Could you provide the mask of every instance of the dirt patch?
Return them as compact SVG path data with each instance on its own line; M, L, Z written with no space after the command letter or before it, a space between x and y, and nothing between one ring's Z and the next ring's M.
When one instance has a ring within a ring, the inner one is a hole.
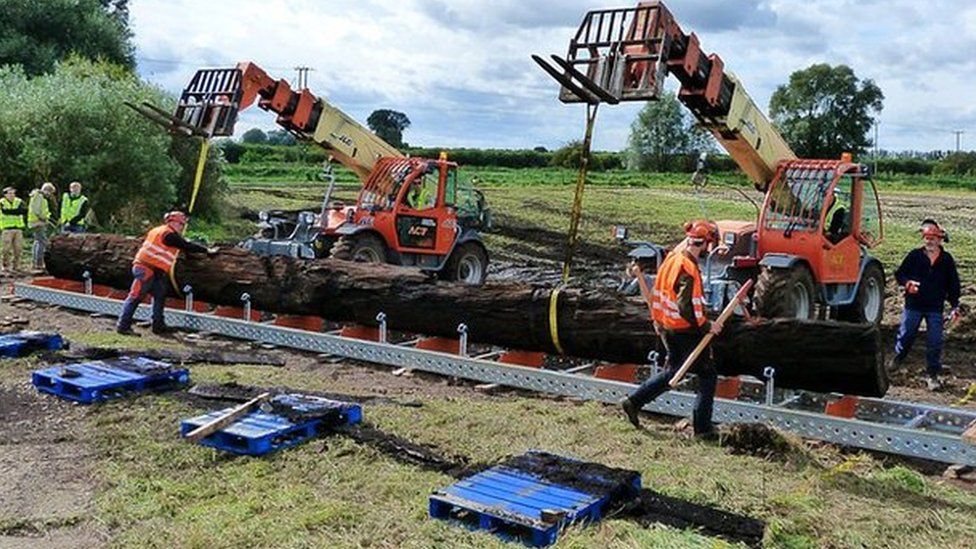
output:
M77 406L50 396L40 395L28 385L0 386L0 471L0 546L31 547L93 547L101 544L85 523L90 511L95 484L89 465L93 452L84 436L83 411Z
M749 455L776 462L806 462L810 461L808 452L800 439L783 433L764 424L750 423L739 423L728 426L723 426L721 434L721 445L734 455Z
M662 524L681 529L699 529L703 534L722 538L733 543L743 543L750 547L761 547L765 529L765 521L720 510L712 507L701 505L664 495L648 489L643 489L637 499L625 508L622 515L646 527L656 524Z

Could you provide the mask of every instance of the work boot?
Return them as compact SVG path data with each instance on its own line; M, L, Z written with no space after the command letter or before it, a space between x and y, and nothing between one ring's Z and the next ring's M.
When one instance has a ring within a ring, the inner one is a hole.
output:
M639 409L629 398L624 398L620 404L628 419L636 428L640 428Z
M694 432L694 438L706 442L715 442L720 440L719 430L713 428L709 430L701 432Z
M153 324L151 330L154 335L161 336L167 336L172 335L176 330L166 325L158 326Z
M942 385L940 381L936 375L929 375L926 379L926 385L929 391L936 391L940 389Z
M141 335L133 330L131 327L121 328L123 327L117 327L116 332L121 335L137 337L141 337Z

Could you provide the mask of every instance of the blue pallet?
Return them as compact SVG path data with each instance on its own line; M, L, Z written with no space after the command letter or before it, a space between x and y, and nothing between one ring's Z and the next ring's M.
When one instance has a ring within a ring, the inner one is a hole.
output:
M169 386L189 383L189 370L181 368L175 368L164 362L142 358L127 358L62 365L39 370L32 372L32 384L40 391L52 394L62 398L86 404L117 398L133 392L139 392Z
M516 539L536 547L554 544L560 530L569 524L594 522L600 520L614 493L636 494L640 489L640 477L635 473L632 481L627 486L616 486L608 484L597 493L587 493L575 488L549 482L534 474L503 465L499 465L460 481L431 495L429 499L429 515L434 518L459 522L473 529L490 531L506 539ZM563 457L567 463L575 461Z
M362 418L361 405L301 395L279 395L272 399L273 403L294 406L296 413L313 413L331 410L338 413L328 421L323 418L292 421L280 415L258 411L251 412L229 426L200 440L200 444L240 455L261 456L285 448L300 444L315 436L325 429L336 426L359 423ZM181 435L185 436L194 429L210 422L233 409L228 408L181 421Z
M47 333L28 331L12 334L0 335L0 357L9 358L14 358L21 357L36 351L43 350L58 350L65 347L64 341L60 335L55 333Z

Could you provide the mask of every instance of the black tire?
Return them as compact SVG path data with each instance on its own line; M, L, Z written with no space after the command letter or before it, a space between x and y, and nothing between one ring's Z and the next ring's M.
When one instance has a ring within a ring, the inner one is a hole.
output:
M332 249L335 244L334 238L326 236L319 235L312 241L312 247L316 258L326 258L332 256Z
M885 278L882 268L876 263L868 263L862 276L855 301L851 305L838 308L838 320L860 323L871 323L880 327L884 312L885 288Z
M333 246L331 252L332 257L340 260L371 263L384 263L388 262L386 245L380 237L371 233L362 233L354 235L341 236Z
M439 275L445 280L456 281L472 285L482 285L486 278L489 260L487 252L479 242L467 242L455 248Z
M814 319L816 308L815 288L812 275L807 267L803 265L796 265L789 269L776 269L764 267L758 277L754 293L756 310L759 315L766 318L791 318Z

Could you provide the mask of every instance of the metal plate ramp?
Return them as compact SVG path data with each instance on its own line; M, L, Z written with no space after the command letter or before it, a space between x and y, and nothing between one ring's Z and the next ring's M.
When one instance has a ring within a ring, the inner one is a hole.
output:
M852 397L819 394L776 389L772 383L745 382L735 398L716 398L714 418L717 422L763 423L808 438L854 447L955 464L976 465L976 446L961 439L962 432L976 421L976 411L883 399L857 398L844 414L833 411L839 401L851 402ZM188 311L166 309L167 325L291 348L522 389L615 404L635 388L634 384L593 377L585 374L523 367L470 356L424 350L405 345L351 338L332 333L314 332ZM81 293L16 283L13 293L19 297L79 310L117 316L121 308L121 301ZM691 416L695 395L684 391L671 391L644 407L645 411L683 417ZM135 318L144 320L150 317L149 307L141 305Z
M32 383L39 391L84 404L90 404L120 397L133 393L189 383L189 370L181 368L175 368L169 363L142 358L127 358L60 365L34 371L32 375Z
M600 478L596 475L583 479L586 486L569 485L553 480L546 474L567 478L581 473L580 466L585 464L576 460L539 452L529 452L511 463L499 465L464 479L431 495L429 499L429 513L431 517L460 523L472 529L489 531L506 539L516 539L537 547L555 543L560 530L569 524L595 522L601 520L610 504L626 499L632 499L641 489L640 475L633 471L613 470L619 473L616 479ZM546 461L542 475L537 467L531 467L527 470L519 466L519 462L533 465Z
M281 449L298 445L334 427L359 423L363 419L360 405L304 395L278 395L271 400L272 410L288 409L287 415L262 411L251 412L227 427L200 440L199 444L239 455L261 456ZM234 408L215 411L181 421L181 437L223 415Z

